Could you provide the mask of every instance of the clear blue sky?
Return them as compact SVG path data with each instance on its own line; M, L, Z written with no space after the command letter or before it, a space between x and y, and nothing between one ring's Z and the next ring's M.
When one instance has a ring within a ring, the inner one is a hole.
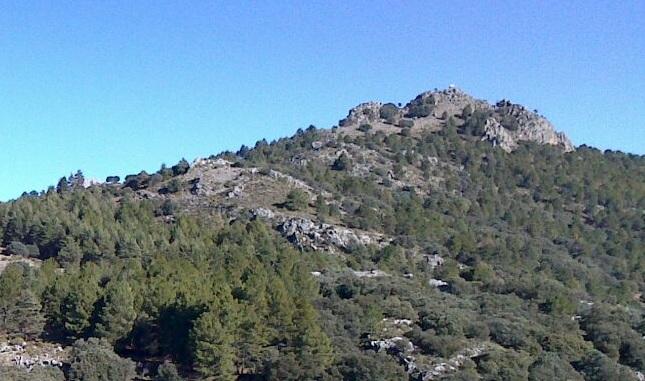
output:
M0 1L0 201L16 197L23 191L44 189L62 176L81 168L87 176L103 179L108 175L157 170L162 162L169 164L251 144L264 137L271 139L292 134L299 126L329 127L343 117L351 106L366 100L405 102L420 92L453 83L476 96L492 101L505 98L539 110L578 145L583 144L645 154L645 1L402 1L380 2L338 1L229 1L60 1Z

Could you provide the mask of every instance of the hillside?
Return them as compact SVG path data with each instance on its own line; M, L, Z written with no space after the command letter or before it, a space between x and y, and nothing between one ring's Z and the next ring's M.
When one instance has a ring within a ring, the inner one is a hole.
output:
M112 380L196 380L644 380L645 367L645 250L643 232L645 216L645 157L574 145L543 116L504 99L492 105L453 87L420 94L405 105L377 102L360 103L331 129L308 128L276 142L258 141L256 145L162 168L154 174L143 172L121 179L111 175L105 183L88 184L80 173L60 180L57 186L0 205L1 258L0 297L0 374L2 379L89 380L102 374Z

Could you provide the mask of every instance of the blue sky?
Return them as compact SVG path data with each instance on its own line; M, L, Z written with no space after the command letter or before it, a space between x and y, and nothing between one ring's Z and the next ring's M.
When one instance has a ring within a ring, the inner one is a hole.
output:
M334 125L355 104L369 100L405 102L422 91L454 84L476 96L493 102L504 97L538 110L578 144L645 154L645 1L436 1L363 2L359 1L228 2L168 1L0 1L0 201L15 197L24 191L44 189L62 176L79 169L94 178L157 170L161 163L174 164L183 156L190 160L266 138L271 139L292 134L298 127Z

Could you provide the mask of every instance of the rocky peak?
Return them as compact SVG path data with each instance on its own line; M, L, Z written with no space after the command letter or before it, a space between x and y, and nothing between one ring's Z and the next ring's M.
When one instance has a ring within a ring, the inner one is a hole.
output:
M449 104L462 108L468 105L483 105L487 102L476 99L460 89L454 86L451 86L446 89L440 90L427 91L420 94L412 101L405 106L408 108L413 104L422 101L423 103L430 104L434 106L439 106Z
M342 127L352 125L360 125L366 123L370 123L380 119L380 110L384 103L378 102L365 102L367 103L362 103L355 107L349 110L347 117L339 122L339 125Z
M464 109L469 108L471 112L478 111L486 113L485 124L478 129L482 140L486 140L508 152L512 151L523 141L560 146L565 152L573 151L574 147L570 140L561 132L557 132L552 124L545 118L534 111L530 111L521 105L512 103L507 100L500 101L493 105L483 100L477 99L456 87L451 86L446 89L423 92L407 103L404 107L400 107L393 103L371 102L363 103L351 109L346 118L339 122L340 127L359 127L363 125L378 126L387 131L393 125L401 127L424 126L437 129L442 128L445 124L445 119L451 116L455 117L459 125L466 123L468 117L464 117Z

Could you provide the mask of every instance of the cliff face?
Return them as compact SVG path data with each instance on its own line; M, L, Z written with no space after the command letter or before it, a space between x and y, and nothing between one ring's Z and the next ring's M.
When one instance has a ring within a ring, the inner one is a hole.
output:
M568 137L561 132L557 132L552 124L545 118L534 112L528 110L523 106L511 103L507 101L501 101L491 108L494 116L487 119L484 129L484 134L483 138L497 144L503 149L509 152L516 148L519 142L526 141L535 142L539 144L548 144L562 147L567 153L575 149ZM509 125L504 126L503 121L509 121Z
M448 89L431 91L422 93L402 107L390 103L372 102L363 103L351 109L346 118L339 122L340 127L358 127L368 125L383 128L388 125L402 127L422 127L440 129L445 125L448 118L452 117L458 126L465 124L473 113L477 112L486 116L484 124L478 133L482 140L486 140L508 152L514 151L521 142L530 142L560 146L564 151L569 152L575 149L570 140L561 132L557 132L552 124L544 117L519 105L503 100L493 105L483 100L477 99L455 87L449 87Z

